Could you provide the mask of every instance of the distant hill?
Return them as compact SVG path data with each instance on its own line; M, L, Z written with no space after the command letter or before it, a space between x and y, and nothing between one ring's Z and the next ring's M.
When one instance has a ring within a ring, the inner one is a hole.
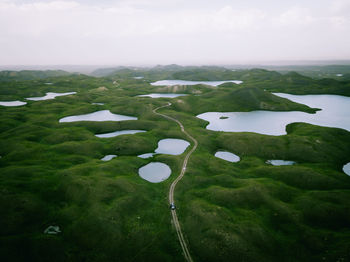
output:
M124 69L128 69L127 67L121 66L117 66L119 67L103 68L99 68L90 73L90 75L97 77L103 77L107 76Z
M91 73L92 76L101 77L133 77L142 75L150 79L165 79L165 77L168 79L181 79L192 78L194 77L199 79L197 80L207 80L210 78L221 78L221 75L215 75L218 73L225 71L229 74L233 70L229 70L223 67L211 66L182 66L174 64L170 65L158 65L154 67L150 68L144 67L123 67L101 68L96 70ZM210 74L209 78L208 78L207 74Z
M100 68L93 71L90 75L97 77L116 76L129 77L138 76L146 72L150 73L151 72L155 73L164 72L176 72L184 69L185 67L174 64L170 64L172 65L158 65L154 67L150 68L144 67L128 67L122 66L107 68Z
M329 78L315 79L302 75L296 72L289 72L286 74L281 74L273 79L266 79L267 75L263 74L259 77L255 76L251 76L247 77L243 76L240 80L247 81L244 83L249 83L249 86L253 87L257 87L269 90L275 92L282 92L294 94L334 94L350 96L350 81L340 81L333 79ZM269 71L271 75L277 72Z
M43 79L52 77L67 76L73 74L62 70L47 70L43 71L35 70L24 70L22 71L0 71L0 81L11 81L15 80L20 81L26 80Z
M350 74L350 65L333 64L335 65L299 65L273 66L261 65L256 67L265 69L270 70L276 71L280 73L285 74L291 71L294 71L305 76L311 77L315 79L328 78L332 78L338 80L345 80L343 76L346 74ZM238 67L231 67L234 68L240 68Z

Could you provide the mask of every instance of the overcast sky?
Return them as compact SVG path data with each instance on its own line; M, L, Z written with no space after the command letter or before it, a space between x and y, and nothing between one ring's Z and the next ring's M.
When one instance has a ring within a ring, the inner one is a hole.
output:
M0 0L0 65L84 64L103 65L141 65L177 63L182 64L233 64L281 60L335 60L350 59L350 0L214 0L210 1L200 0L74 0L70 1L32 0Z

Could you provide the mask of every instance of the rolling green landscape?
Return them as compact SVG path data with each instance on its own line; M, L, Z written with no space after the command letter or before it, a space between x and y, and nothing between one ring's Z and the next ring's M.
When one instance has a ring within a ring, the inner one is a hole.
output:
M330 94L350 97L350 83L348 67L325 68L325 76L343 68L344 76L327 78L302 70L281 72L258 68L234 70L216 66L187 66L169 65L150 68L100 68L89 75L60 71L0 71L0 101L26 101L26 105L14 107L0 106L0 261L185 261L169 210L168 195L169 187L180 173L186 153L179 155L156 154L151 158L143 159L136 156L156 151L158 140L169 138L183 139L194 144L182 133L178 124L152 112L156 107L172 104L157 111L181 122L188 133L198 141L198 146L189 159L184 177L177 185L174 194L179 221L193 261L306 261L350 261L350 177L343 172L342 167L350 161L350 132L344 129L318 126L299 122L286 126L287 135L274 136L245 132L219 132L206 129L208 123L195 116L209 111L224 112L248 112L256 110L281 111L298 111L313 114L320 110L271 94L277 92L300 95L311 94ZM136 117L134 121L104 122L84 121L68 123L58 123L62 117L92 113L101 110L109 110L113 113ZM151 162L163 162L172 169L171 177L160 183L150 183L139 176L138 169ZM164 79L202 81L242 80L243 84L225 83L216 87L202 84L194 85L154 86L152 82ZM48 92L78 92L75 94L42 101L31 101L24 98L44 96ZM94 135L128 129L148 132L100 139ZM241 157L241 162L232 163L213 156L219 150L229 151ZM138 97L150 93L176 93L187 95L174 98L160 98ZM289 166L272 166L265 162L270 159L294 160L297 164ZM61 232L54 234L43 233L50 226L59 226ZM112 154L118 157L104 163L100 158Z

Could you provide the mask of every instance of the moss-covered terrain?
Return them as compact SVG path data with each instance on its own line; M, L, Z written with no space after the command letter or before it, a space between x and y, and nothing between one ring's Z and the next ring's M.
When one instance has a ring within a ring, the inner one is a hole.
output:
M316 110L273 95L271 91L299 94L320 93L350 95L350 82L327 79L316 80L294 73L285 74L259 69L234 71L215 67L180 67L174 65L149 69L136 69L101 70L94 73L100 77L63 73L56 75L35 72L34 76L12 74L13 80L8 78L8 71L0 82L0 101L19 100L33 96L43 96L47 92L77 92L77 94L44 101L27 101L28 105L17 107L0 107L0 255L2 261L184 261L170 215L167 198L169 185L179 173L184 156L157 155L150 159L140 159L137 155L154 151L159 140L165 138L185 138L177 124L154 114L152 110L171 101L173 105L160 111L182 122L188 132L198 140L199 144L189 161L185 176L177 186L175 196L179 219L194 261L350 261L350 178L342 172L342 166L350 160L350 132L341 129L321 127L303 123L294 123L287 126L287 136L270 136L251 133L227 133L205 130L206 122L194 116L208 111L297 110L312 113ZM99 110L109 110L114 113L138 117L138 121L58 123L61 117L95 112ZM152 161L158 161L168 164L173 172L169 179L154 185L138 177L138 168ZM240 85L227 83L215 88L203 85L168 87L150 86L151 81L165 79L212 80L236 79L245 81ZM126 129L142 129L148 132L103 139L94 135ZM213 157L216 150L226 150L241 156L240 163L232 163ZM189 94L175 99L138 97L137 95L155 92L174 92ZM297 161L297 165L276 167L265 164L266 159L284 159ZM44 234L44 230L51 225L60 227L61 232L57 234ZM108 154L117 154L117 158L105 163L99 159ZM142 75L144 79L133 79ZM105 103L97 106L91 103Z

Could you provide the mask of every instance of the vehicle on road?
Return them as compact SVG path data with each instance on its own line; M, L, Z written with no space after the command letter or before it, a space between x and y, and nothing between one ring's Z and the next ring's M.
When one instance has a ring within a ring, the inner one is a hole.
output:
M173 210L177 209L176 208L175 204L173 203L170 204L170 209Z

